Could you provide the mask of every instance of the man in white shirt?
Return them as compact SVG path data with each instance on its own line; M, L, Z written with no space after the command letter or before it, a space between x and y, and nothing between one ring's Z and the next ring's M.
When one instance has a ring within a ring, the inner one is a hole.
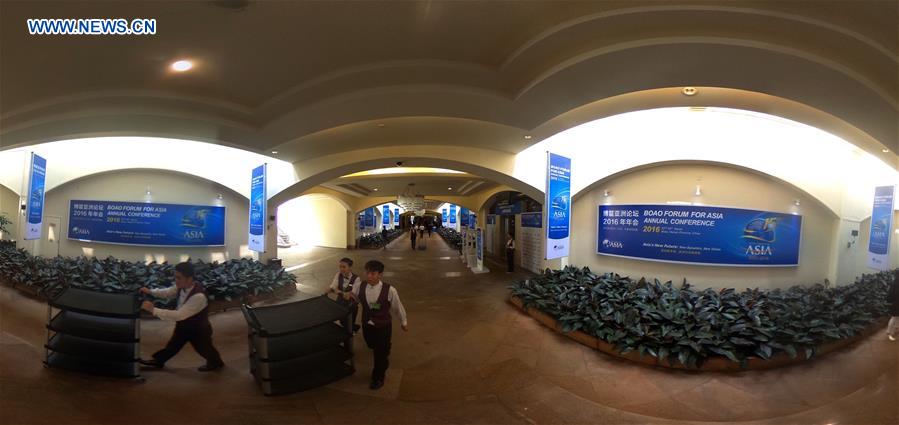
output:
M406 312L394 287L381 281L384 270L384 264L376 260L365 263L366 281L354 288L351 293L351 297L357 300L362 307L362 325L363 335L368 347L373 350L374 365L372 370L370 388L374 390L381 388L384 384L384 380L389 363L389 356L391 347L392 325L392 312L397 315L403 331L408 331Z
M164 289L151 289L144 287L140 288L141 293L164 298L178 297L176 310L169 310L156 308L151 301L143 301L142 308L163 320L176 322L174 332L166 347L152 355L153 360L139 360L142 365L158 368L162 368L166 361L177 354L184 345L189 342L200 355L206 359L206 364L197 369L202 372L211 371L222 368L224 364L218 352L212 344L212 328L208 318L208 302L203 285L194 280L194 269L192 264L188 262L183 262L175 265L175 286Z
M328 289L328 293L334 293L338 294L336 301L342 305L346 305L351 312L351 323L342 323L346 329L351 327L353 333L357 332L360 327L356 323L359 304L347 295L361 282L360 278L352 272L353 260L345 257L339 260L337 273L334 277Z

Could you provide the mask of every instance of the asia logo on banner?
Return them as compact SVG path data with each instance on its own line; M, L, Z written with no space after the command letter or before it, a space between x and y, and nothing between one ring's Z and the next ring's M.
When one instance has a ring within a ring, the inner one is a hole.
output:
M570 234L570 196L571 162L569 158L547 152L547 167L546 174L547 178L545 203L547 215L546 238L546 253L545 257L547 260L569 256Z
M265 225L267 204L267 163L253 169L251 176L250 198L249 219L249 249L258 252L265 252Z
M28 187L26 213L27 218L26 223L25 240L31 240L40 239L42 234L42 228L44 201L44 195L46 179L46 159L32 152L31 157L29 175L29 183Z
M871 220L870 236L869 241L867 267L878 270L885 271L890 268L889 254L893 215L896 191L896 186L880 186L875 189Z
M390 209L389 205L384 205L382 209L383 210L382 215L382 224L386 226L390 224Z
M456 224L457 220L456 219L456 206L452 204L450 206L449 219L449 223L452 224Z
M659 261L706 265L749 266L797 266L799 261L802 216L793 214L722 207L667 205L599 205L598 210L597 254Z

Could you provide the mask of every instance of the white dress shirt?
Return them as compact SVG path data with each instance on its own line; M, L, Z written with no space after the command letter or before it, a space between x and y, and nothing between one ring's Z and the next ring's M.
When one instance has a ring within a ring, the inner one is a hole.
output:
M338 291L338 286L339 278L341 274L339 271L334 277L329 287L331 291L336 292ZM360 283L361 280L357 275L353 281L354 287ZM350 282L348 277L344 276L344 282L345 286Z
M165 298L172 298L178 295L178 300L176 310L172 310L162 309L154 307L153 311L153 315L163 320L172 321L180 321L194 316L208 306L208 301L206 296L201 293L196 294L188 299L191 289L186 289L178 290L177 285L172 287L161 289L151 289L151 294L158 297Z
M395 287L391 285L388 294L388 300L391 304L391 314L399 318L403 326L407 326L407 319L406 312L398 295L398 293ZM377 285L366 285L366 300L370 307L377 302L379 296L382 289L383 284L380 280ZM358 290L362 285L361 283L354 286L352 292L361 301ZM374 324L370 319L368 324Z

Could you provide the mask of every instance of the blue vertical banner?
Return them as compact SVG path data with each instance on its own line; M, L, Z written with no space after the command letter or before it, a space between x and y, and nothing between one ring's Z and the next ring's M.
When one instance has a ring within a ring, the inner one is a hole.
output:
M40 239L42 234L42 227L44 203L44 196L46 180L46 159L32 152L31 157L30 165L26 212L26 228L24 239L29 240Z
M394 211L394 222L395 224L399 224L400 216L400 212L399 208L395 208Z
M468 209L461 206L460 211L460 223L461 227L469 227L469 222L470 214Z
M364 214L362 213L360 213L357 217L358 222L358 226L359 230L364 230L365 228L365 221Z
M390 224L390 206L385 204L382 208L382 225L387 226Z
M483 258L483 232L481 228L477 228L476 245L476 253L479 267L484 267L482 266Z
M547 222L546 229L546 260L569 256L570 234L570 197L571 175L571 159L547 151L547 175L545 202L546 218Z
M364 224L366 228L373 228L375 225L375 216L374 207L369 207L371 208L367 208L364 212L364 216L365 220Z
M874 199L871 220L870 236L868 247L868 256L867 267L878 270L885 271L890 268L889 253L893 214L896 191L896 186L881 186L875 188Z
M450 205L449 222L451 224L456 224L456 206L452 204Z
M258 252L265 252L265 222L267 214L267 163L257 167L252 170L250 192L249 223L249 249Z
M441 220L444 225L446 225L448 221L448 210L445 208L444 207L441 211Z

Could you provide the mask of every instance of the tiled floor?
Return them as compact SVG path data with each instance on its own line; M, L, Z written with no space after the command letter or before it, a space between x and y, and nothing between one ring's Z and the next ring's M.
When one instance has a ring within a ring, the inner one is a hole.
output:
M495 272L477 276L464 269L455 252L434 235L426 251L411 251L405 238L394 242L387 250L353 251L322 249L296 257L303 267L296 269L302 298L327 287L340 257L351 256L359 265L375 257L387 263L387 280L396 286L409 314L409 333L395 329L391 365L385 387L375 392L367 388L371 356L358 338L357 375L326 387L298 394L274 397L263 396L249 374L246 359L246 326L238 310L212 315L216 343L228 365L221 373L201 374L194 369L202 360L188 347L162 371L145 372L146 383L101 378L44 369L42 363L46 306L4 286L0 291L0 424L88 424L111 423L146 424L395 423L438 424L532 424L536 423L631 424L655 423L862 424L899 424L899 343L889 343L880 333L851 347L802 366L767 371L730 374L704 374L648 368L611 358L551 332L506 303L508 281L523 276ZM145 356L162 346L171 332L171 325L158 321L143 322L142 349Z

